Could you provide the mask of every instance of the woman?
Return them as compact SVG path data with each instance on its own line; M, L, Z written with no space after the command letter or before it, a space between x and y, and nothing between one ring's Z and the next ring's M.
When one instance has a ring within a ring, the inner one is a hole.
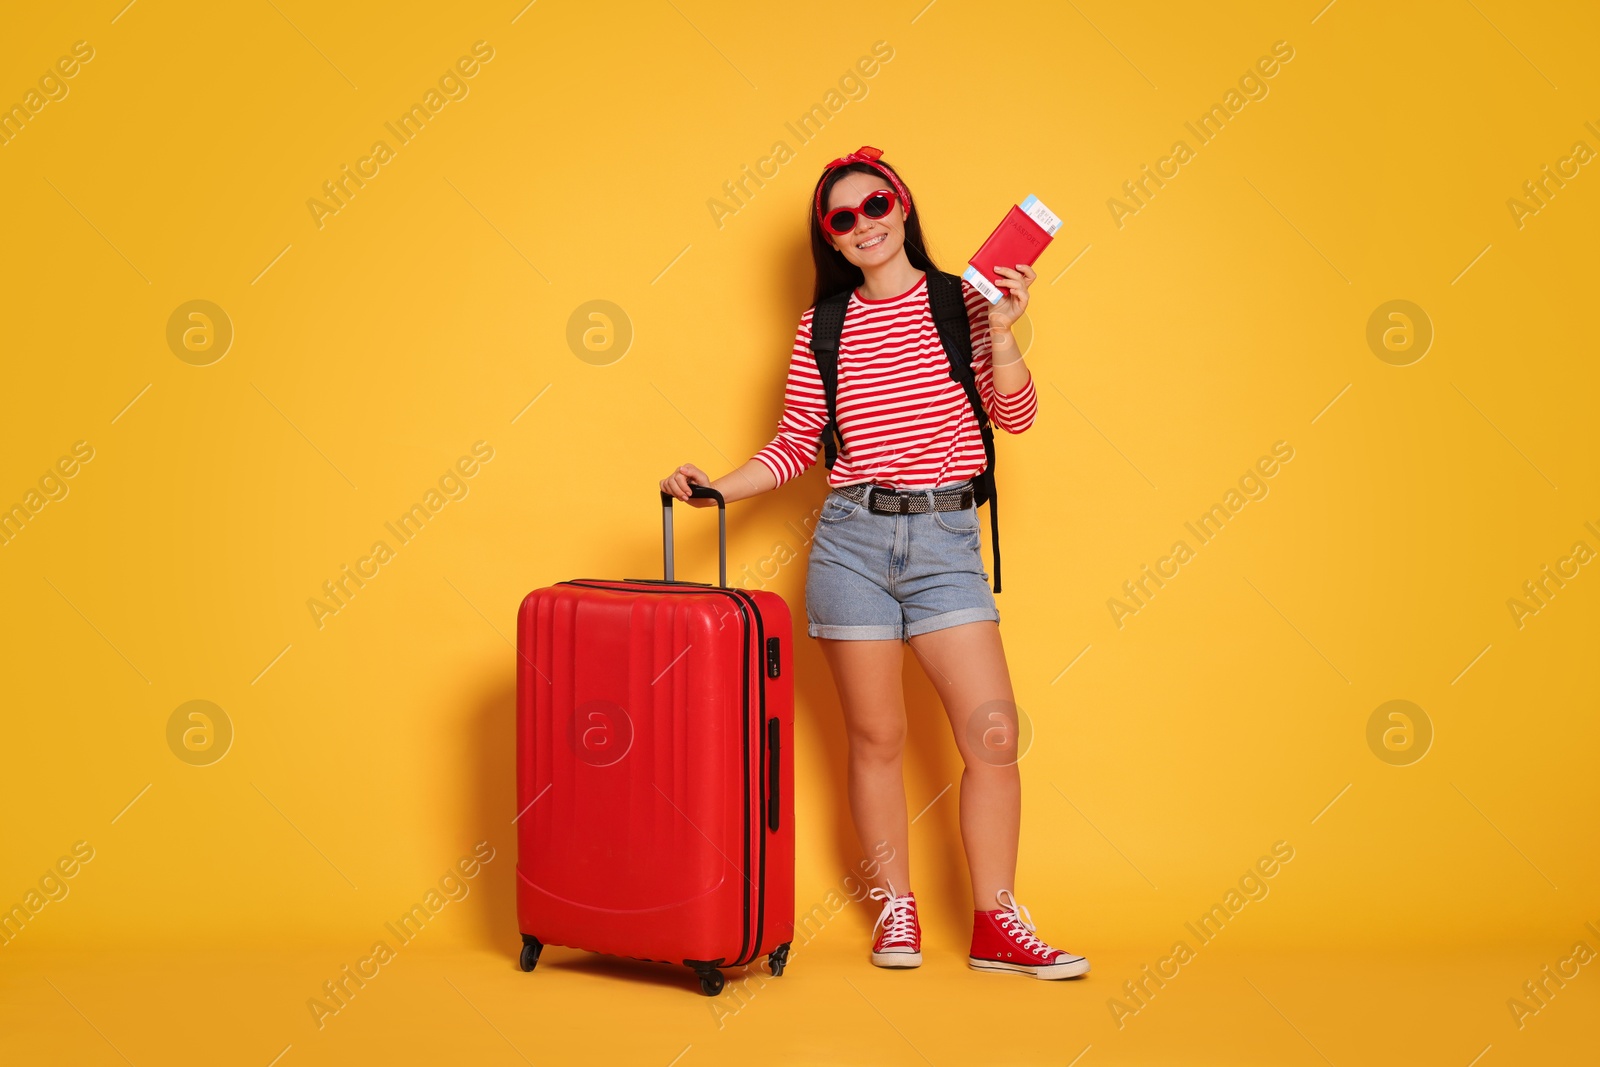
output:
M808 634L819 640L840 694L849 740L848 792L857 832L866 852L882 841L893 848L871 896L884 902L874 933L871 962L884 967L915 967L921 963L920 927L909 873L908 822L902 770L906 720L901 680L903 644L909 644L940 695L965 765L960 792L960 822L975 902L991 906L975 909L970 967L1056 979L1087 973L1087 959L1046 945L1013 894L1020 816L1016 705L998 629L999 615L983 567L972 481L987 465L981 433L963 388L953 380L929 302L927 274L938 270L926 253L919 214L900 175L865 147L826 166L812 198L809 229L816 274L815 302L852 288L838 349L836 412L844 447L832 469L810 553L806 591ZM742 466L714 481L694 464L685 464L660 482L662 490L697 507L715 502L690 496L690 484L711 485L730 503L776 488L813 464L827 416L821 379L810 346L815 303L798 323L777 437ZM971 329L974 374L985 410L994 423L1013 435L1029 428L1036 408L1034 386L1010 328L1026 308L1033 269L998 268L1006 297L993 306L968 283L960 283Z

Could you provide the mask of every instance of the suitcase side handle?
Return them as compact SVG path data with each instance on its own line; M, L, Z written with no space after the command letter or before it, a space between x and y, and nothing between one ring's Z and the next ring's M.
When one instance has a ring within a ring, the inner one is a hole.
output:
M719 527L719 586L727 588L726 571L726 503L722 493L708 486L690 483L691 497L705 497L714 498L718 504ZM672 521L674 495L662 490L660 494L663 510L664 580L670 582L674 580L674 543Z
M780 789L781 785L780 760L780 737L781 727L779 718L768 719L769 799L768 822L769 830L775 832L780 828Z

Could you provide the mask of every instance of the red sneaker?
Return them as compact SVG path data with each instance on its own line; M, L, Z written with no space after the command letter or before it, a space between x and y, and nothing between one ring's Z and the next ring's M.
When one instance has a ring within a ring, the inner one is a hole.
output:
M873 888L869 894L869 898L885 902L874 928L876 934L871 953L871 962L878 966L892 968L910 968L919 966L922 960L920 949L920 926L913 892L895 896L891 885L888 890Z
M976 969L1021 973L1042 979L1060 979L1083 975L1091 969L1086 958L1050 946L1034 935L1035 928L1026 909L1017 903L1011 891L1002 889L996 895L1003 908L987 911L975 911L974 928L969 966Z

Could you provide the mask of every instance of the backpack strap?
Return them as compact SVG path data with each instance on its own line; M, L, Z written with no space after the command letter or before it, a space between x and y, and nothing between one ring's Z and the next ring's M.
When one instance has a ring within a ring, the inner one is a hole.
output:
M991 524L991 542L995 576L994 592L1001 592L1001 565L996 486L994 471L996 457L993 430L977 389L972 365L971 324L963 296L960 276L937 270L927 272L930 307L949 361L951 378L963 387L981 433L986 457L985 469L974 479L975 505L989 504Z
M835 466L839 445L843 445L842 435L838 428L836 409L838 349L851 290L821 300L814 308L810 344L824 388L827 420L821 432L824 448L825 467L830 470Z

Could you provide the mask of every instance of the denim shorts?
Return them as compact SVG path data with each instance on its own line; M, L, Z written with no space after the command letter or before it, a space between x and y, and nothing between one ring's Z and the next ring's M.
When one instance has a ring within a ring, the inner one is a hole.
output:
M980 553L981 529L977 508L902 514L870 512L865 501L853 501L836 491L828 492L812 539L805 592L809 636L831 639L862 640L905 639L935 630L979 620L999 621L999 614ZM940 490L970 486L969 480L935 487Z

